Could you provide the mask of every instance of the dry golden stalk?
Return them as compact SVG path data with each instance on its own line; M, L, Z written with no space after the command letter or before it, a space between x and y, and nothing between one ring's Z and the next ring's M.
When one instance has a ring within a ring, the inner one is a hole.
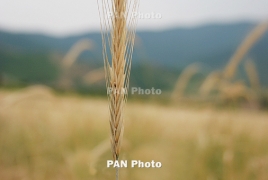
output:
M109 139L108 139L106 140L105 140L95 147L94 148L94 149L90 151L90 172L93 176L95 174L97 170L96 170L95 166L100 158L104 153L108 152L110 145Z
M250 94L244 82L240 81L239 81L232 83L225 81L225 82L220 84L220 89L219 87L220 93L220 98L223 100L232 101L239 100L241 98L246 99L244 100L250 101L251 97L250 98Z
M64 58L62 64L65 69L69 69L75 62L80 54L84 51L86 50L90 50L94 47L94 43L91 40L87 39L83 39L77 42L77 43L73 45Z
M188 83L192 77L192 76L196 74L200 68L198 64L193 64L185 68L185 69L181 74L178 79L172 94L172 98L173 100L177 100L179 98L183 96L184 91L186 88Z
M103 68L99 68L97 69L96 69L92 71L91 71L85 75L84 74L83 81L87 84L89 84L87 85L93 84L102 80L105 79L105 74Z
M98 2L102 33L104 63L105 69L107 92L109 101L110 117L111 139L112 151L114 160L119 160L120 148L121 147L124 129L124 119L123 115L125 103L127 98L132 55L135 37L135 30L137 19L135 15L137 11L139 0L99 0ZM119 178L117 167L116 179Z
M248 59L245 63L245 69L250 82L252 88L257 91L260 89L260 84L258 72L255 64L252 60Z
M219 71L212 71L214 72L210 73L202 84L200 88L200 93L202 96L206 96L209 95L209 94L213 89L217 87L217 85L220 81L221 76L221 72Z
M264 22L266 23L262 23L259 25L249 34L238 48L233 56L230 60L224 71L224 78L227 79L231 79L234 75L239 64L245 55L251 48L262 36L266 31L268 28L268 22Z

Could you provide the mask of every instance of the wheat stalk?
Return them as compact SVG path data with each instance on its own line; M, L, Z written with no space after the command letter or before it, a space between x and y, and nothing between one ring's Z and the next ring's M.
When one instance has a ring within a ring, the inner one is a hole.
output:
M223 100L232 100L230 101L238 100L240 98L244 98L246 100L250 101L251 97L250 98L250 94L244 82L242 81L233 82L233 83L226 81L225 81L218 86L220 86L219 91L220 89L220 98Z
M62 64L62 65L64 68L65 69L69 69L75 62L78 58L78 57L83 51L87 50L91 50L94 46L94 42L92 40L88 39L83 39L74 44L71 48L67 53L63 59Z
M184 91L186 88L188 83L192 77L192 76L196 74L200 68L200 67L197 63L190 65L184 69L180 76L179 77L177 81L174 89L171 96L173 100L175 100L183 96Z
M85 75L83 77L83 81L88 85L90 85L100 81L104 79L105 78L105 74L103 68L97 68L99 69L95 69L91 71Z
M268 28L268 22L266 22L260 24L250 32L242 43L238 48L230 60L224 71L224 78L227 79L231 79L234 75L239 64L245 55L251 48L262 36L266 31Z
M124 108L127 98L132 55L134 44L135 34L135 30L137 19L134 15L138 8L139 0L98 0L99 12L101 21L101 25L103 48L104 65L105 69L107 91L109 103L110 115L111 142L113 158L115 160L119 160L120 150L121 147L124 129L124 115L123 117ZM119 170L117 167L116 172L116 179L119 179Z
M109 141L109 139L107 139L105 140L95 147L90 152L90 162L89 166L90 172L92 175L95 175L96 171L97 171L95 167L98 161L102 155L108 151L110 146Z
M252 60L248 59L245 63L245 68L247 75L249 79L250 84L253 89L257 91L258 90L260 89L260 84L258 72L255 64Z
M217 87L217 86L220 81L221 75L221 71L214 71L210 73L206 78L202 84L199 91L202 96L206 96L209 95L212 90Z

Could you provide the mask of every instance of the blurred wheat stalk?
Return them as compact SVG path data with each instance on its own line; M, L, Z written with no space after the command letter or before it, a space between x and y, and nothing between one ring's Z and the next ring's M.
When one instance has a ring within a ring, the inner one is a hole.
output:
M139 0L99 0L98 2L101 25L103 48L104 65L105 69L107 92L109 101L110 117L111 139L112 152L114 160L119 160L120 150L124 129L124 120L123 116L124 106L127 99L130 70L135 37L135 28L137 23L137 19L134 13L137 11ZM116 179L119 179L119 170L117 167L116 172Z
M218 96L224 99L237 99L242 97L247 100L254 101L257 92L260 92L261 87L258 72L256 66L253 61L247 60L244 65L251 87L251 90L249 90L245 83L240 80L234 80L234 77L239 66L242 61L246 55L258 40L264 35L268 28L268 22L264 22L257 25L245 38L241 44L237 49L231 58L226 66L223 70L218 70L210 73L204 81L200 87L199 95L206 98L210 95L212 91L216 91ZM175 86L174 90L172 94L172 100L178 100L179 97L183 97L186 88L193 75L195 75L200 68L196 64L192 64L187 67L181 74Z
M244 63L245 68L250 84L253 89L253 90L258 91L260 90L260 82L257 68L253 60L249 59L245 62L245 65Z
M94 46L95 46L93 41L89 39L82 39L72 46L70 50L68 52L63 59L62 65L64 68L65 69L69 69L77 60L79 56L83 51L88 50L92 50Z
M89 51L93 50L95 46L95 42L94 41L90 39L84 38L75 43L66 54L62 60L60 66L61 64L62 71L61 75L58 80L58 84L60 88L69 89L71 89L73 85L73 79L75 75L71 72L73 67L78 60L79 56L85 51ZM93 79L93 82L90 81L92 79L88 80L82 79L87 83L89 82L89 84L93 83L101 79L101 78L96 79L98 80Z
M223 74L225 79L231 79L234 75L240 62L241 62L245 55L251 48L264 34L267 31L268 27L268 22L265 22L258 25L258 26L251 31L242 43L238 48L230 60L228 65L226 67Z
M177 100L183 96L184 94L185 88L186 90L187 85L193 76L198 72L200 68L199 64L195 64L197 63L193 64L192 64L185 68L184 70L179 77L177 81L174 89L172 93L172 98L173 100Z
M233 97L238 97L242 95L247 99L252 99L252 93L248 91L246 85L239 83L235 82L231 82L233 79L235 75L238 70L239 65L245 56L260 38L264 35L268 28L268 22L263 22L258 25L249 33L241 44L236 51L225 68L222 74L223 76L218 87L222 95L227 93L224 93L228 91L228 94L232 94ZM246 62L245 68L251 84L252 85L252 89L256 91L259 87L259 80L255 64L252 62ZM228 86L225 85L228 84Z

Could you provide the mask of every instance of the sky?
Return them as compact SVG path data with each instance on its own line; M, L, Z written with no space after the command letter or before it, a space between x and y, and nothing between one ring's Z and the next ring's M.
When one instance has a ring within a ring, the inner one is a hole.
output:
M58 36L63 36L99 30L100 26L97 2L97 0L0 0L0 29L7 31L20 32L34 32L48 34ZM139 12L144 14L147 13L156 13L161 14L161 18L149 19L139 19L138 28L140 30L160 30L175 27L190 27L210 23L229 23L241 21L261 21L268 20L268 0L140 0L140 7Z

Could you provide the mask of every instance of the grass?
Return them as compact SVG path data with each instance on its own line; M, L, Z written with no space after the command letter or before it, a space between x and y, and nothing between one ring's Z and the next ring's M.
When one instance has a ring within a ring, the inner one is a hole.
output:
M214 180L230 180L234 179L253 180L261 180L266 178L268 174L268 123L268 112L225 109L180 107L168 105L160 105L130 101L126 109L125 136L122 148L121 159L149 161L153 160L162 162L162 169L121 169L121 178L132 180L145 179L149 180L153 179ZM50 179L80 180L87 179L99 180L108 179L114 176L114 169L106 169L106 160L111 159L110 149L105 148L105 142L109 136L109 125L107 121L109 114L106 100L95 98L82 98L78 96L57 96L50 92L40 91L40 96L31 96L14 104L4 111L0 110L0 179L33 179L37 180ZM24 94L34 93L32 92L19 91L10 92L0 91L1 108L7 97L20 97ZM46 94L50 93L50 98L42 98L42 93Z

